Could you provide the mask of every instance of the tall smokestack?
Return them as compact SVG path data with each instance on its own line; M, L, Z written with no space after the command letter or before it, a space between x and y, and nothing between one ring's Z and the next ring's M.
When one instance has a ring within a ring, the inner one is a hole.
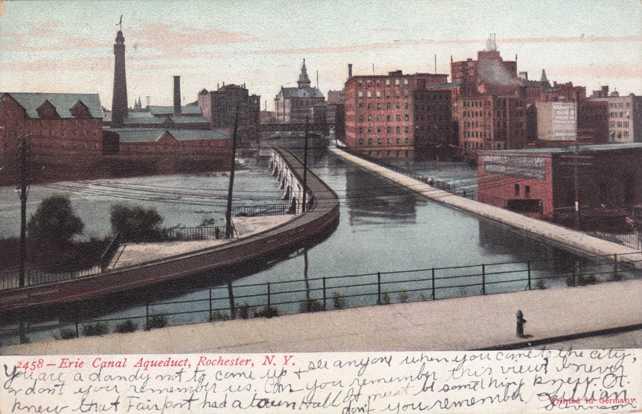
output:
M350 62L348 65L348 79L352 78L352 65Z
M180 76L175 75L173 78L174 80L174 89L173 98L174 114L181 114L181 102L180 81Z

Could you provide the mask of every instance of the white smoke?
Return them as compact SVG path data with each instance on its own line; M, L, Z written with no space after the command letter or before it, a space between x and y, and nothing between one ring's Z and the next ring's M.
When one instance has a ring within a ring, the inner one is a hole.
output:
M519 86L520 84L519 80L513 76L511 72L506 69L502 62L494 60L479 60L478 65L478 71L479 81L492 86Z

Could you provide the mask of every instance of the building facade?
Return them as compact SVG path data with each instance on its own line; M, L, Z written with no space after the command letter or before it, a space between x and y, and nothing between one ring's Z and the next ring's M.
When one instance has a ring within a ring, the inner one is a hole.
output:
M575 210L576 182L580 208L583 216L589 217L597 211L616 208L629 208L642 202L642 165L639 161L642 156L642 143L626 144L588 145L580 147L579 153L575 153L572 148L542 148L513 151L487 151L480 154L478 165L478 201L547 219L559 221L572 215Z
M609 132L608 107L608 102L598 101L593 101L589 99L584 99L579 103L578 114L577 141L582 144L604 144L608 143Z
M345 139L345 99L343 90L329 90L327 94L327 117L326 121L331 132L334 132L335 138L336 138L342 141Z
M600 92L591 96L590 100L594 102L607 102L608 106L608 142L613 143L621 143L642 142L642 96L638 96L631 94L624 96L620 96L616 92L608 93L608 87L604 87Z
M213 91L208 91L204 88L198 95L198 106L204 118L208 120L211 128L233 128L234 126L238 107L238 125L237 138L239 144L249 143L258 139L261 113L260 108L260 96L254 94L250 95L248 89L243 85L225 84Z
M276 122L281 123L303 123L312 116L312 108L316 106L325 104L325 98L319 89L311 86L304 58L297 83L298 87L282 87L274 99Z
M105 157L107 166L113 170L111 175L134 175L138 173L157 174L168 174L193 171L207 171L228 169L232 150L232 130L228 128L223 128L203 130L135 128L118 128L106 131L106 142L109 142L109 149Z
M103 112L98 94L28 93L0 93L0 159L4 167L0 172L0 181L6 184L15 182L19 143L25 138L30 145L29 164L33 179L37 181L43 180L45 172L49 179L57 177L63 178L81 176L93 168L102 154L103 148L102 122Z
M450 135L450 96L448 92L428 89L430 85L447 83L447 75L422 73L412 74L404 74L400 71L393 71L387 75L353 76L348 79L344 89L345 97L346 129L345 133L347 146L356 151L377 158L414 158L417 141L423 145L444 142Z
M483 96L460 97L457 108L458 112L459 145L465 150L475 152L479 150L519 149L526 146L526 110L525 101L517 96L505 96L481 95Z
M548 144L563 144L574 143L577 139L577 106L575 102L536 102L537 120L537 131L538 139Z

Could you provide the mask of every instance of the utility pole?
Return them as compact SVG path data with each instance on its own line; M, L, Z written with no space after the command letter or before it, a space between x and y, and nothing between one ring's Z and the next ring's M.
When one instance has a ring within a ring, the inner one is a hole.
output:
M28 162L29 158L30 146L26 135L21 137L18 147L17 173L18 181L17 186L20 193L21 209L20 243L19 264L19 287L21 288L25 287L25 264L27 255L26 248L26 213L28 190L30 180Z
M303 165L304 169L303 174L303 186L302 209L302 213L305 213L306 209L307 199L307 166L308 144L308 137L309 117L306 117L304 136L304 161Z
M574 180L575 202L575 224L576 230L580 230L581 226L581 221L580 200L578 170L578 161L577 157L574 164ZM576 158L579 154L579 144L576 139L575 148L575 154Z
M236 109L235 120L232 139L232 151L231 162L230 177L228 191L228 196L226 214L226 228L225 235L228 239L232 237L232 219L231 215L232 203L233 190L235 170L236 139L237 137L239 110L239 106L237 103Z
M19 261L19 288L25 288L25 267L27 255L26 242L26 216L27 198L30 179L30 169L28 165L30 149L30 145L28 139L29 135L23 135L18 144L17 176L18 180L17 187L20 192L21 210L20 244ZM20 318L18 331L20 344L26 343L27 339L25 331L25 322Z

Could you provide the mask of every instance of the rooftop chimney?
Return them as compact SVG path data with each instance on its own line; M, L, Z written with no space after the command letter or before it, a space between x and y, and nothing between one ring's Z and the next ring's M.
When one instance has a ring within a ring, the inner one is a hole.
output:
M181 102L180 81L180 76L175 76L173 77L174 81L173 101L174 111L173 111L175 115L181 114Z
M348 79L352 78L352 65L350 62L348 65Z

